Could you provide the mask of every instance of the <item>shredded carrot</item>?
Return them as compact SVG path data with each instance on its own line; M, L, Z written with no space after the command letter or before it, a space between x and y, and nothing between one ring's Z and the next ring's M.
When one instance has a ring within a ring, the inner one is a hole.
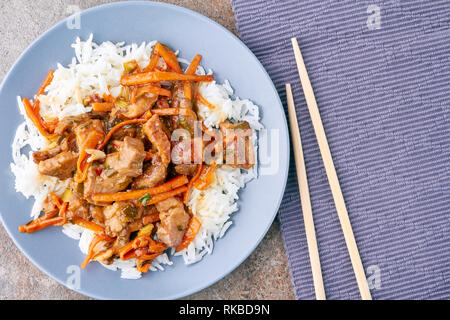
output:
M160 219L159 212L156 212L149 215L143 217L142 219L142 223L145 225L146 225L160 221Z
M154 196L148 201L147 201L146 205L152 205L165 200L167 199L186 192L187 190L187 186L182 186L184 187L181 187L165 193L158 194Z
M53 218L42 220L37 219L28 225L19 227L19 231L21 232L32 233L37 231L48 227L53 225L58 224L64 221L64 217L56 217L54 218Z
M49 225L45 225L45 222L53 218L59 213L59 216L64 218L63 215L65 211L66 209L67 211L67 203L63 203L62 205L60 204L59 210L53 210L52 212L46 213L40 217L24 225L20 226L19 227L19 231L23 233L27 232L28 233L29 233L40 230L48 226L53 224L51 221ZM54 194L53 194L56 198L55 200L52 195L51 193L50 195L52 199L52 202L57 201L59 204L59 200L58 197ZM54 224L60 223L58 222L54 222Z
M89 169L90 168L92 164L91 163L87 163L84 167L82 171L77 171L74 176L74 181L77 183L81 183L85 181L87 177Z
M72 218L72 223L73 223L82 227L88 229L97 233L104 232L105 230L105 228L93 222L89 221L77 216L77 217Z
M66 215L69 203L67 202L63 202L59 211L59 217L60 217L64 218L64 222L66 222Z
M189 224L188 228L180 244L176 247L176 251L180 251L183 250L189 246L189 245L195 238L202 225L200 221L194 216L191 220Z
M37 96L44 94L45 92L46 87L53 81L54 76L54 72L51 70L50 70L45 79L43 83L39 89L37 93Z
M189 181L189 183L187 187L188 189L184 197L184 203L187 204L191 190L195 182L200 176L202 172L203 168L203 163L202 163L198 165L197 171L193 178Z
M87 149L91 149L95 148L104 137L104 133L100 133L99 131L93 130L89 134L80 149L79 155L77 163L77 171L75 174L75 180L78 184L84 181L87 175L88 165L86 165L89 155L86 151Z
M198 92L197 94L197 98L200 103L204 105L210 109L215 109L215 106L208 101Z
M149 110L145 112L140 118L141 119L149 120L152 116L153 115L151 111L152 110Z
M96 112L108 112L112 110L114 108L115 104L111 102L102 102L100 103L92 103L92 110Z
M159 57L160 57L158 53L154 50L153 54L150 60L148 66L142 71L147 72L149 72L154 70L157 64Z
M139 87L139 88L136 94L136 97L138 97L145 93L151 93L157 95L166 96L170 98L172 97L172 95L171 91L163 88L151 85L144 85L146 86Z
M135 86L132 91L131 96L130 102L132 103L136 103L137 94L139 87Z
M40 102L38 98L39 96L44 94L45 92L46 87L51 83L54 77L54 72L51 70L50 70L43 82L36 95L36 98L34 102L34 109L37 114L39 114L40 104Z
M156 52L163 58L166 63L171 69L177 73L183 73L183 72L179 64L177 56L175 54L170 48L166 47L160 43L156 43L155 48Z
M104 194L95 194L92 196L92 200L98 202L105 202L122 201L133 200L138 199L147 194L154 196L167 193L187 184L189 182L186 176L182 175L175 178L167 182L156 187L146 189L129 191L116 193ZM147 205L150 205L150 201L154 200L154 197L147 202Z
M61 203L58 197L55 193L51 192L53 193L50 193L50 196L53 203L58 209L60 209L62 204Z
M195 73L202 58L202 56L197 54L192 61L185 73L186 74L191 75L195 74ZM187 81L184 84L184 95L186 99L192 100L192 86L191 82Z
M156 252L158 253L150 254L140 255L140 256L138 255L139 258L146 261L155 259L156 258L162 254L162 252Z
M46 87L53 81L54 75L54 71L50 70L41 86L38 91L36 95L36 99L34 101L33 109L36 116L42 127L46 129L46 131L51 132L53 132L56 125L55 122L49 123L45 123L40 116L40 105L39 96L44 94L45 92Z
M104 102L115 103L116 99L112 96L108 94L104 93L106 94L103 94L103 100L106 101Z
M101 145L100 144L97 148L98 150L102 150L106 145L109 140L115 132L116 132L121 128L127 125L133 124L144 123L148 120L146 119L132 119L134 120L130 120L124 121L120 123L115 126L109 131Z
M145 260L138 260L138 263L136 269L139 272L143 273L147 273L149 270L151 263L152 262L147 260L147 259ZM161 254L157 254L153 259L160 255Z
M157 115L164 116L191 116L196 118L196 116L195 112L191 109L187 108L161 108L159 109L152 109L152 113Z
M167 249L166 245L160 242L155 241L151 237L147 236L138 236L132 241L131 241L119 250L119 257L123 260L129 259L133 257L137 257L139 255L134 255L135 252L131 252L137 249L144 248L146 249L146 252L155 253L160 253Z
M172 72L163 72L157 71L155 72L148 72L136 74L122 76L121 81L122 86L131 86L140 85L158 82L163 81L182 81L205 82L210 82L214 80L214 75L188 75L180 73Z
M89 250L87 255L84 261L82 262L81 267L83 269L85 268L94 257L95 253L94 252L95 247L102 241L112 241L115 239L103 234L96 234L91 242L89 246Z
M216 167L216 163L214 163L210 166L206 167L201 171L203 171L201 175L194 183L195 188L199 190L203 190L205 189L214 182L214 174Z
M49 133L42 123L42 119L40 117L35 111L29 100L26 98L24 98L23 101L24 106L27 116L33 123L42 135L47 138L50 139L55 137L55 135Z

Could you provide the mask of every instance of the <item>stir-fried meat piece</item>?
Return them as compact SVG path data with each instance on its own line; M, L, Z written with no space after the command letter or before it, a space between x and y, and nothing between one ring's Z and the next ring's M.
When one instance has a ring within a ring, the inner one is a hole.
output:
M84 143L87 139L89 135L92 131L96 131L98 132L100 136L104 134L104 130L103 125L101 120L95 119L89 119L89 118L84 120L76 127L74 131L76 136L76 141L78 145L79 148L84 145Z
M60 144L61 149L64 151L72 151L77 152L79 151L78 148L75 134L71 133L67 134L62 140Z
M185 139L178 142L174 142L173 145L171 155L172 153L172 163L177 164L187 164L200 163L203 159L203 141L200 139L197 144L194 143L195 139Z
M82 120L86 118L86 115L82 114L84 115L77 116L73 116L67 117L59 121L58 122L55 128L54 133L58 135L59 136L67 132L71 132L74 126L75 126L81 122L82 122Z
M220 130L224 138L225 149L226 151L224 155L226 164L236 168L243 168L248 170L254 166L255 162L254 148L250 138L254 131L250 127L249 123L245 121L240 123L234 124L226 121L220 124Z
M63 180L67 179L71 177L75 171L77 166L78 154L70 151L60 153L53 157L49 159L39 162L38 169L40 173L44 175L53 176Z
M146 93L141 96L137 97L136 102L128 106L127 111L122 114L127 118L135 118L139 117L145 113L147 111L151 109L158 99L158 95L157 95L150 93Z
M60 147L59 145L54 148L46 150L38 151L33 152L33 161L37 164L39 164L39 162L44 161L48 159L52 158L59 154L62 150L61 145Z
M78 193L74 192L73 191L69 200L68 211L68 215L67 213L68 218L72 218L75 216L80 217L84 219L89 220L90 216L89 211L89 205Z
M194 176L197 171L198 165L194 164L181 164L175 166L175 170L178 174L183 175L190 176Z
M169 105L168 98L166 97L159 97L157 102L154 107L155 108L159 109L160 108L170 108L170 103Z
M231 133L235 132L236 133L242 132L244 134L251 135L252 131L252 130L248 122L246 121L234 124L228 121L223 121L225 122L220 123L219 127L223 135L226 136L227 130L231 131Z
M143 129L144 132L152 144L154 149L158 152L153 156L151 165L145 169L144 174L134 180L133 188L153 187L163 182L167 175L167 168L170 162L171 155L170 154L170 142L165 131L164 125L158 116L154 115L151 119L144 124Z
M111 139L114 140L123 140L126 136L136 138L137 136L138 129L137 128L135 125L129 125L123 127L118 130L113 134Z
M172 99L172 107L175 108L185 108L192 109L192 101L186 98L184 92L184 82L176 82L173 87L172 94L173 98Z
M97 223L103 225L105 220L105 218L103 212L103 207L98 206L94 205L90 205L89 209L89 213L93 220Z
M158 240L164 243L170 247L175 247L179 245L189 224L190 218L189 214L186 213L183 203L177 198L173 197L155 204L160 214L161 223L158 228L157 232Z
M128 224L142 217L143 208L137 208L132 204L128 202L116 202L111 205L104 208L103 212L105 220L104 222L107 234L114 237L120 235L124 231Z
M160 155L156 154L152 159L151 165L147 167L144 171L143 175L140 176L134 180L133 185L134 189L146 188L150 188L158 185L162 183L165 179L167 175L167 169L168 165L162 161Z
M170 157L171 159L170 153L171 147L169 139L165 132L164 125L161 121L158 115L153 115L143 126L143 130L145 134L150 141L161 157L161 160L168 165L170 162Z
M173 88L172 93L173 98L172 99L172 108L179 108L192 109L193 107L192 101L186 98L184 94L184 82L176 82ZM172 128L174 129L178 128L182 128L188 131L192 135L195 128L196 117L190 116L171 116Z
M60 210L58 208L52 200L49 194L44 200L42 204L42 211L46 214L50 214Z
M252 168L255 164L254 148L252 142L248 138L241 144L236 141L232 142L227 148L227 153L231 149L232 154L234 154L234 164L228 164L232 167L237 168L242 168L248 170Z
M88 171L87 177L84 183L84 198L89 199L93 194L100 193L113 193L121 191L127 188L131 181L131 178L124 176L119 175L116 170L105 168L92 166ZM100 175L98 173L101 171Z
M119 175L123 176L132 177L137 177L142 174L143 162L146 156L143 142L141 140L129 137L126 137L120 147L119 151L106 156L105 166L117 171Z

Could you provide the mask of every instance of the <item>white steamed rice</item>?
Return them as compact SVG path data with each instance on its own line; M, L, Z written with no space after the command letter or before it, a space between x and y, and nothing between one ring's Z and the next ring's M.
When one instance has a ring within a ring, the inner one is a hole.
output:
M41 101L41 115L47 120L60 119L89 112L91 108L83 107L83 98L95 94L109 94L116 96L121 92L120 79L123 72L123 63L135 59L142 69L148 64L155 41L147 43L127 45L120 43L105 42L99 45L93 42L92 34L87 41L83 42L78 38L73 46L75 54L71 64L65 67L58 63L52 83L48 86L44 95L35 98ZM200 261L204 255L212 253L215 241L223 236L232 223L230 219L231 214L238 210L237 201L239 197L238 192L249 181L257 177L256 165L249 171L226 166L222 166L215 171L215 182L204 191L193 189L188 204L194 214L202 224L200 231L192 243L184 250L176 253L172 250L173 256L182 256L186 265ZM25 120L17 129L12 147L13 161L11 169L15 176L15 188L27 198L34 197L35 201L31 213L33 219L38 217L42 208L42 202L50 191L61 196L68 184L55 178L41 175L32 159L32 152L50 147L47 140L42 137L31 121L26 117L21 97L17 97L18 105ZM251 138L257 155L257 131L261 129L258 107L248 100L232 99L234 92L227 79L222 85L215 82L202 83L199 90L202 96L216 107L213 109L200 105L199 114L203 119L206 126L210 128L217 128L220 123L227 119L234 121L248 121L255 133ZM75 225L67 224L62 229L63 233L79 242L80 250L86 255L94 232ZM122 279L140 279L141 273L136 270L136 260L123 261L118 259L112 264L104 267L114 271L120 269ZM172 264L167 254L163 254L152 262L151 271L164 270L163 266ZM212 70L205 71L200 65L196 74L212 74ZM189 61L179 58L181 65L187 67ZM27 156L22 149L28 146L31 150Z

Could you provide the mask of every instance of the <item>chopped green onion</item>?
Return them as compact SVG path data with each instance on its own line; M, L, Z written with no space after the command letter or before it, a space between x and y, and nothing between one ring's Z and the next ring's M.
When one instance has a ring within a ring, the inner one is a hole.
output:
M138 66L136 60L132 60L127 62L126 62L123 64L124 68L124 72L127 74L131 74Z
M146 193L148 194L146 194L137 200L140 202L145 206L146 206L148 201L152 198L150 194Z

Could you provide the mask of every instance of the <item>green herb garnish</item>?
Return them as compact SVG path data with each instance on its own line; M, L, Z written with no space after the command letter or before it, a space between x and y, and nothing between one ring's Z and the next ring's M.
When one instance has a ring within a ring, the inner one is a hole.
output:
M137 200L140 202L145 206L146 206L148 202L152 197L149 193L146 194Z

